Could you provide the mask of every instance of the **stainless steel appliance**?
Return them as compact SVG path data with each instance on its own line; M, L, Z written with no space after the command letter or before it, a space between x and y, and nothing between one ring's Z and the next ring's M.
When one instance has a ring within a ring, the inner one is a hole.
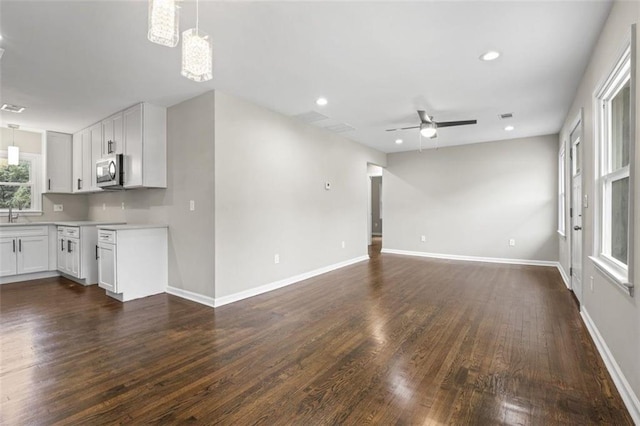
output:
M124 183L123 164L123 154L117 154L113 156L96 161L96 176L97 186L103 188L123 188Z

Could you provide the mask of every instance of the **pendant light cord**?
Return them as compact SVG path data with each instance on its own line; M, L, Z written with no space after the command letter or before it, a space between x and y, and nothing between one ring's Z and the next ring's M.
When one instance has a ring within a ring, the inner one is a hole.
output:
M199 33L199 0L196 0L196 33Z

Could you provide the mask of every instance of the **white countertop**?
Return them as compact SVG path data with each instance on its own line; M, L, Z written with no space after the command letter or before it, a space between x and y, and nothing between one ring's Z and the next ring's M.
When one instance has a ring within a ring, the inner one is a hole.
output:
M125 222L109 221L43 221L39 222L29 222L7 223L0 223L0 227L30 226L93 226L98 226L114 224L125 224Z
M98 226L99 229L116 231L125 230L145 229L162 228L168 228L168 225L158 224L129 224L119 225L102 225Z

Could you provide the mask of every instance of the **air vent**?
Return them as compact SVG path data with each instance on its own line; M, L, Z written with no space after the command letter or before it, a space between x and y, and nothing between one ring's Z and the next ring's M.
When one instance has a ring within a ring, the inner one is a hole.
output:
M337 133L341 133L355 130L355 128L347 124L343 123L339 123L337 124L336 124L324 127L323 128L332 132Z
M27 108L25 107L16 105L8 104L4 103L0 108L0 110L16 113L21 113Z
M328 119L328 117L315 111L310 111L308 112L296 115L294 117L304 122L309 123L313 123L324 120Z
M513 113L503 113L505 114L500 114L500 118L503 119L509 119L513 117Z

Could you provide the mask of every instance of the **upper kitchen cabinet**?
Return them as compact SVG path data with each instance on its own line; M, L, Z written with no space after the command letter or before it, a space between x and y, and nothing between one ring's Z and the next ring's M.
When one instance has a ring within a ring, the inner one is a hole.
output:
M97 186L96 165L97 161L101 159L102 157L103 142L102 123L97 123L89 128L89 135L91 143L91 154L89 166L91 174L90 179L90 191L94 192L102 190Z
M91 130L87 128L73 135L73 157L72 190L74 193L91 192L96 184L92 184L92 149Z
M52 193L72 193L72 135L56 132L46 131L46 169L45 192Z
M123 113L119 112L102 121L102 158L108 157L117 154L123 153Z
M144 103L140 103L128 109L123 112L124 132L124 188L148 187L166 188L167 181L166 134L166 108Z

